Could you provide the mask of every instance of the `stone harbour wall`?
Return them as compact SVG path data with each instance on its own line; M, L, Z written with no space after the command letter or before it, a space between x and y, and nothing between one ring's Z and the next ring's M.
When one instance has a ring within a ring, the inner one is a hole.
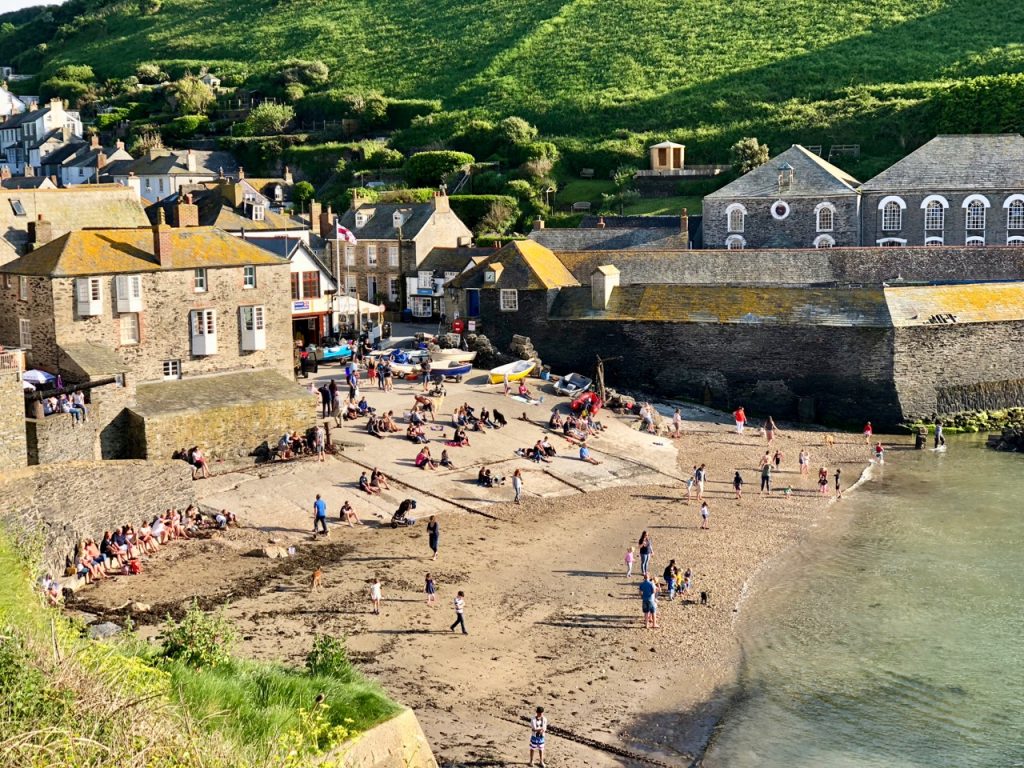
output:
M407 708L395 717L370 729L349 742L342 745L323 762L330 764L336 762L345 768L437 768L430 746L413 711Z
M72 461L89 461L101 458L97 455L98 443L98 422L94 420L75 423L73 415L60 413L50 415L40 419L24 419L24 426L28 447L28 463L33 465Z
M180 461L105 461L101 462L68 462L30 467L0 474L0 492L5 503L0 507L0 524L21 540L38 541L43 544L43 567L56 577L63 573L66 555L72 554L81 537L100 537L104 530L130 523L136 526L169 508L184 508L194 501L193 486L189 465Z
M0 472L16 469L26 466L27 456L24 410L24 397L20 371L0 371Z

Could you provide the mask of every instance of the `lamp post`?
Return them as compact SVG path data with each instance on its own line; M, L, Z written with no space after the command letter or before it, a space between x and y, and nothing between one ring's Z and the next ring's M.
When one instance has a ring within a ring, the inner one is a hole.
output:
M544 191L545 197L545 201L549 211L553 211L551 199L556 191L553 186L548 186Z

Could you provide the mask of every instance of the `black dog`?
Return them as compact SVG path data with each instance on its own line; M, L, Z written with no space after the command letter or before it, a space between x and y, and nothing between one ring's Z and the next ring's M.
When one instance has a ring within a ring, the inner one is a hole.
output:
M701 591L700 596L700 601L701 605L708 605L709 601L709 593L706 591Z

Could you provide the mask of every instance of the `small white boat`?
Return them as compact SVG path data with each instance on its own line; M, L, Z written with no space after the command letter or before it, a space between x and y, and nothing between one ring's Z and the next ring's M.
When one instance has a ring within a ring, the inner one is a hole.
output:
M473 361L477 355L477 351L465 351L458 349L442 349L440 350L434 350L430 351L430 357L435 361L454 361L462 363L469 363Z
M593 383L591 379L576 373L571 373L560 378L554 385L555 391L559 394L572 397L576 397L581 393L589 390Z
M523 379L531 373L536 366L536 361L532 360L518 360L492 369L489 373L489 379L490 383L495 384L501 383L507 378L508 381L517 381Z
M472 369L471 363L467 362L460 362L452 360L442 360L431 365L430 373L431 378L443 376L445 378L454 378L460 381L462 376L468 375Z

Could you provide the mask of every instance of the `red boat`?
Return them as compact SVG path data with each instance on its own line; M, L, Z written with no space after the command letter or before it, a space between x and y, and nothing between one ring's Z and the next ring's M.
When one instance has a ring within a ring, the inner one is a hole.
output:
M580 414L585 411L589 411L591 415L596 415L602 406L602 400L595 392L585 392L571 402L571 411L575 414Z

